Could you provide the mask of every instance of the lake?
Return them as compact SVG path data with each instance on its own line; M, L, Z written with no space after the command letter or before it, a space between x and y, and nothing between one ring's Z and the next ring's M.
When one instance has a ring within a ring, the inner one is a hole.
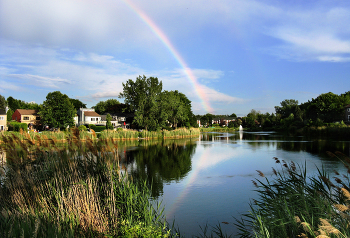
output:
M210 227L220 225L224 231L231 235L237 231L233 225L234 217L239 218L241 213L248 213L250 199L257 198L252 182L255 178L264 179L258 176L257 170L263 172L267 178L273 175L272 169L281 170L281 164L276 164L273 156L288 163L292 161L302 166L306 166L309 175L317 175L317 169L323 166L330 174L335 170L345 171L338 158L331 158L326 152L333 152L339 151L348 156L350 152L350 141L319 140L300 137L287 136L271 132L260 132L256 133L242 132L234 133L203 133L198 138L175 140L167 140L156 143L145 143L144 145L120 147L122 162L130 175L135 179L147 179L148 183L152 188L152 197L162 202L167 220L170 224L174 221L183 236L188 237L199 235L206 225Z

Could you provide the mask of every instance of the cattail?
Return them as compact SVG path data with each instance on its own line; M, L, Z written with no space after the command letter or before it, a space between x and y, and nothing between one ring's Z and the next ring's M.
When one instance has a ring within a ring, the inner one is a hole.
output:
M275 169L273 167L272 169L274 174L277 176L277 173Z
M252 184L253 183L255 187L258 187L258 183L257 185L256 181L252 180Z
M336 157L336 155L329 151L326 151L327 154L331 157Z
M264 177L266 176L259 170L255 170L259 173L259 176Z
M350 193L347 189L343 188L341 189L344 195L347 199L348 200L350 200Z
M340 184L342 183L342 180L336 177L334 177L335 181Z
M337 204L333 205L338 211L343 212L348 210L350 209L346 206L341 204Z
M274 162L279 163L280 163L280 160L277 160Z
M288 169L288 165L285 163L284 162L283 166Z
M335 170L332 171L337 175L339 175L339 173Z
M294 162L292 160L290 164L292 171L296 171L296 167Z

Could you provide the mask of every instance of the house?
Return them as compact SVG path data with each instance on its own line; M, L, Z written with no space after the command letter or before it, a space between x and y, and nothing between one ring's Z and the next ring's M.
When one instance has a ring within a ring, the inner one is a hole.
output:
M84 108L80 108L77 112L78 116L78 126L83 125L87 125L91 124L98 125L106 125L106 122L101 121L101 117L97 112L96 114L95 109Z
M29 129L37 128L40 124L40 117L38 113L38 110L28 109L17 109L13 114L11 119L21 123L25 123L27 124Z
M350 104L346 106L345 107L345 120L346 122L350 122Z
M6 131L7 129L7 115L5 111L1 109L0 110L0 131Z

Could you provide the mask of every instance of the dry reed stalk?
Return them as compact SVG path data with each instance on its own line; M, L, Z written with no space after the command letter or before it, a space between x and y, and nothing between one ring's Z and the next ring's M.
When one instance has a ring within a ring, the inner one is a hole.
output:
M264 177L266 176L259 170L255 170L258 172L259 176Z
M337 236L337 237L342 234L341 233L341 232L329 223L326 219L320 218L321 225L320 223L319 228L320 233L324 235L324 232L326 235L333 234Z

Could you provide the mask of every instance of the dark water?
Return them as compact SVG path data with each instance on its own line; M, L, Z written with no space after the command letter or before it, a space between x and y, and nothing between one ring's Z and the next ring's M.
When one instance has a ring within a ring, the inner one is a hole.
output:
M171 140L138 146L127 146L123 148L123 160L130 174L136 179L147 179L148 183L152 188L153 197L162 201L167 219L171 223L175 220L176 225L184 236L189 237L200 234L202 229L207 223L209 227L220 225L229 234L233 234L237 231L233 225L234 217L238 217L249 210L249 200L257 197L252 182L255 178L259 178L256 170L260 170L267 176L272 176L272 166L277 170L281 170L281 165L274 162L273 156L288 162L292 161L301 165L306 165L308 174L317 175L317 167L323 167L332 174L334 169L342 171L344 169L339 159L331 157L325 152L329 151L334 152L339 151L348 156L350 152L350 141L333 141L310 139L299 137L284 136L276 133L265 132L255 133L238 132L233 134L225 133L202 133L199 138L183 140Z

